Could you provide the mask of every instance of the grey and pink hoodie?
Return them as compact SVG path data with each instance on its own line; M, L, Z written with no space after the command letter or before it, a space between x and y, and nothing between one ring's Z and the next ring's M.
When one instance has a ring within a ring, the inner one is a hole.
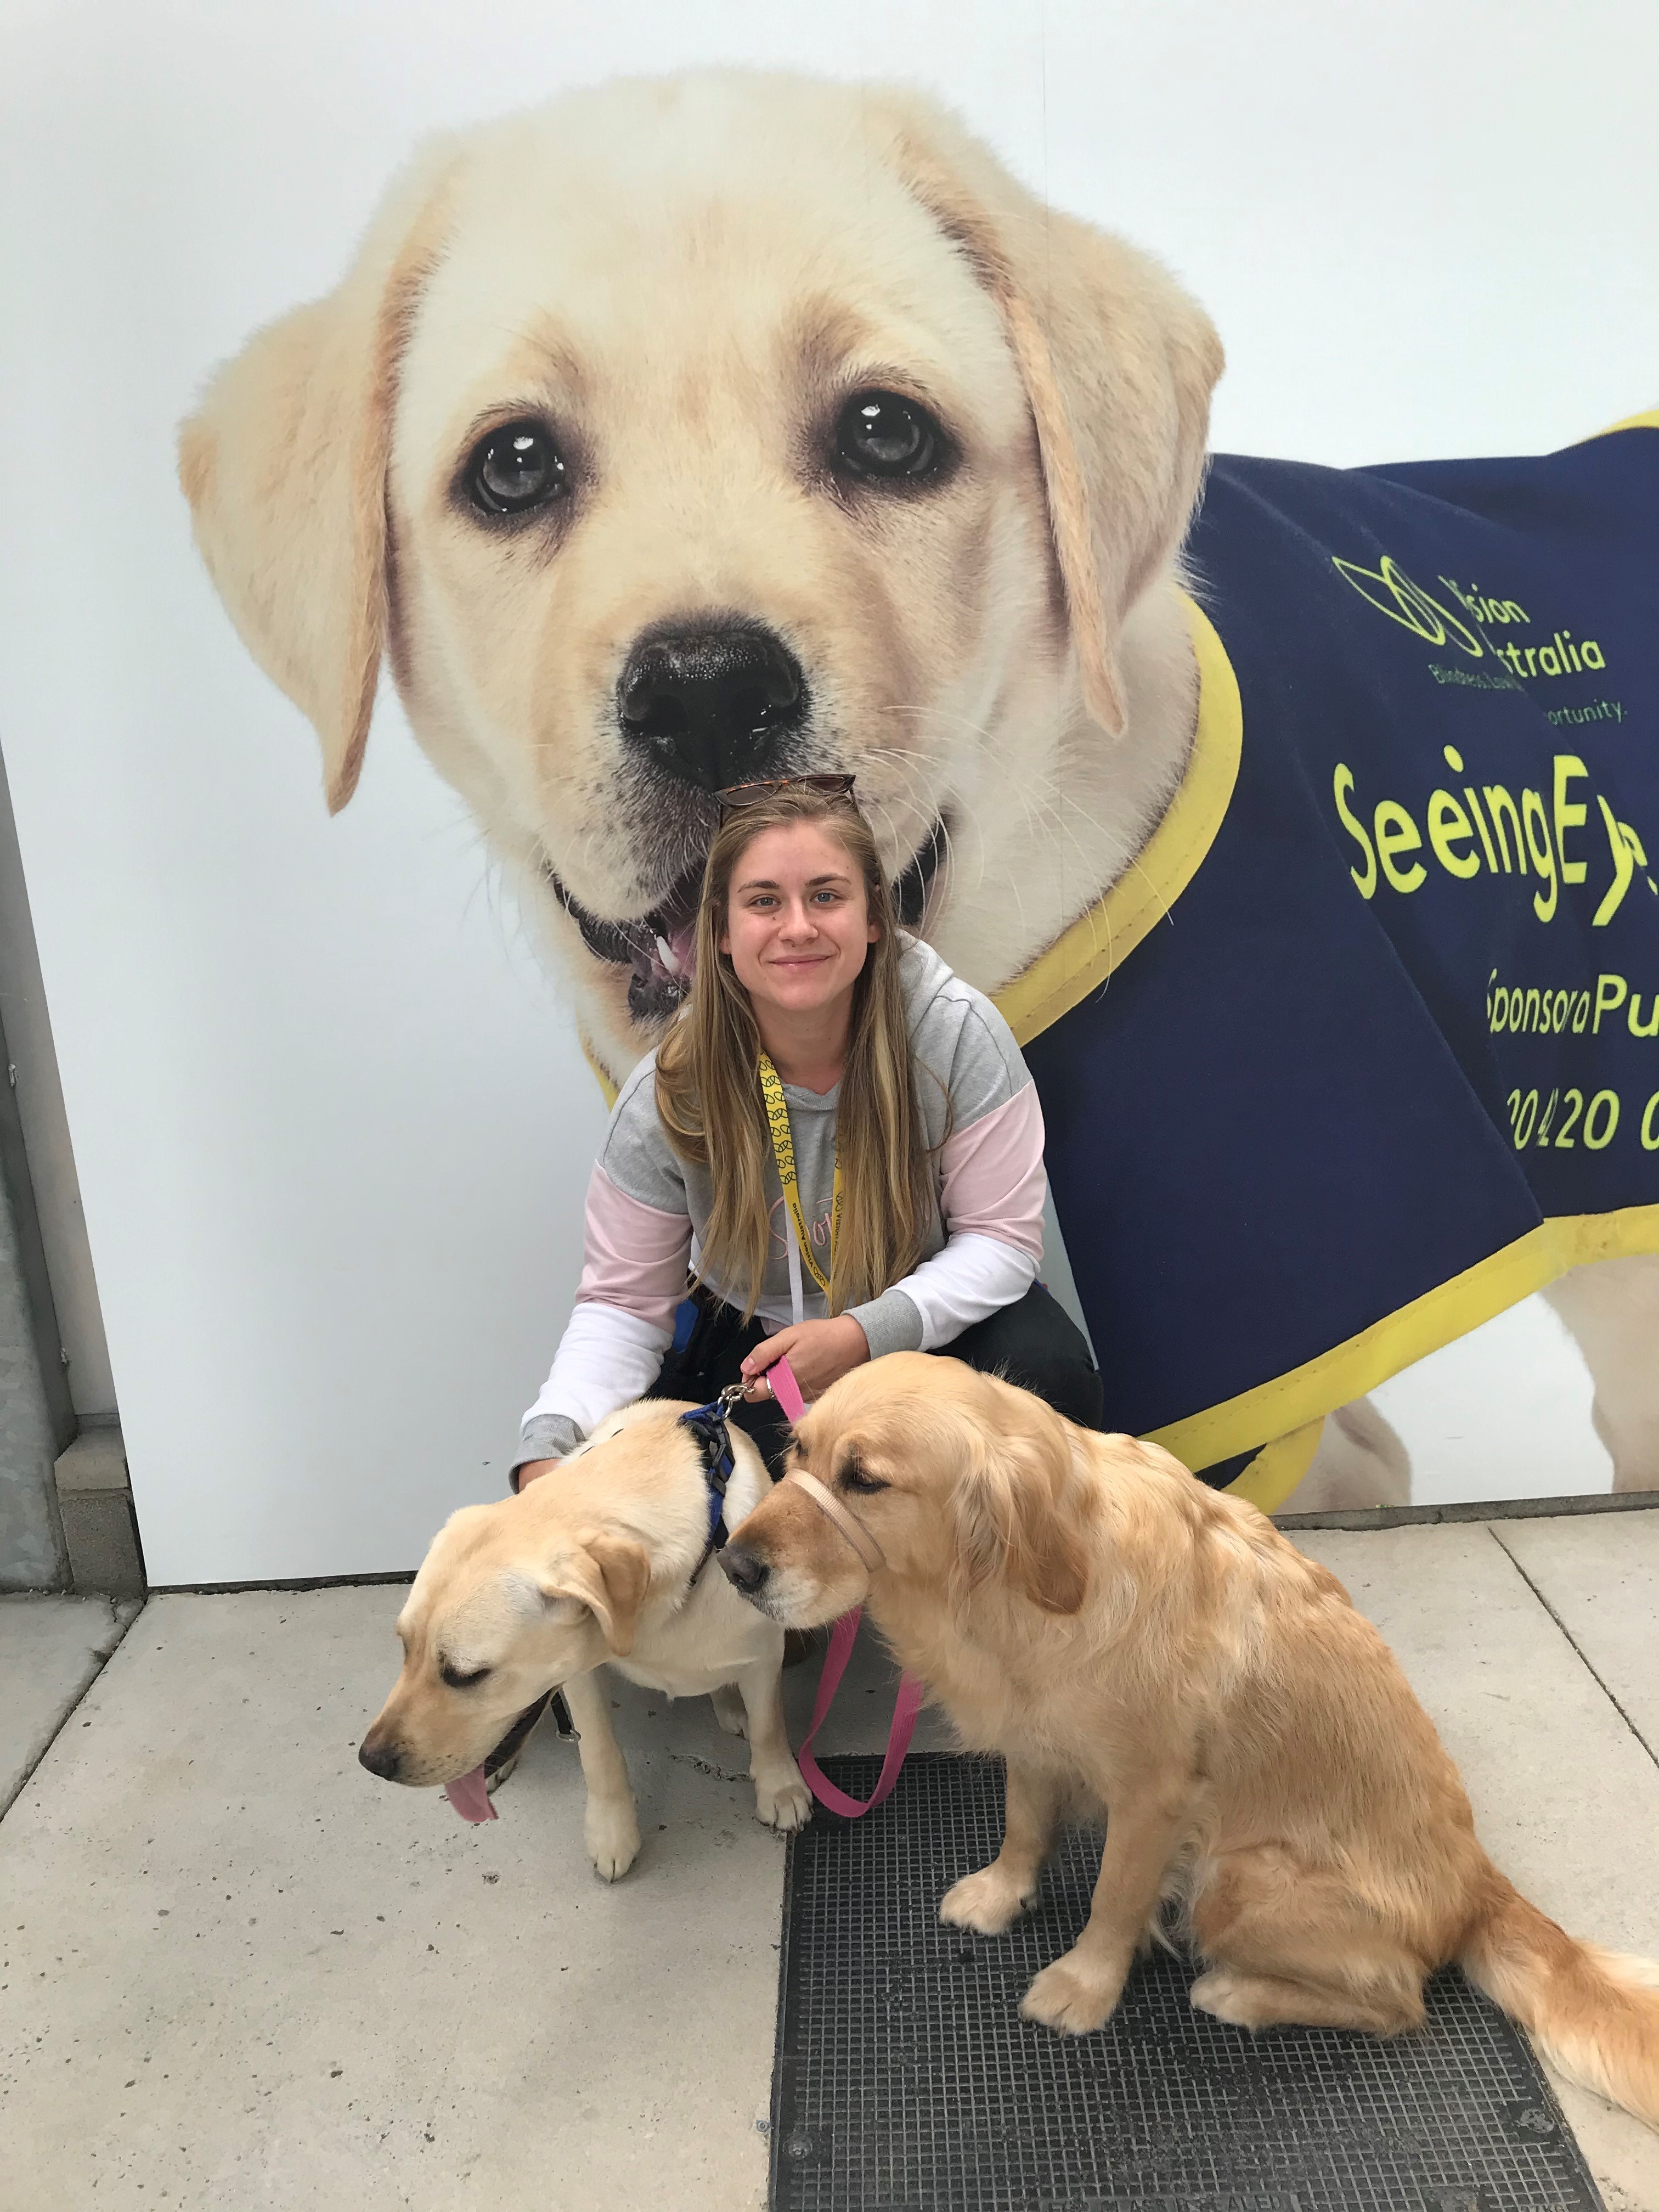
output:
M1026 1292L1036 1277L1043 1249L1043 1117L1031 1079L1005 1019L983 995L957 978L928 945L906 937L899 969L927 1143L934 1154L933 1212L921 1257L914 1271L867 1304L854 1308L874 1358L898 1349L935 1349ZM584 1269L572 1316L539 1397L526 1416L513 1465L566 1455L609 1413L647 1392L670 1345L712 1198L707 1170L681 1161L670 1147L654 1103L654 1053L633 1071L618 1097L587 1191ZM802 1212L818 1264L826 1273L838 1088L821 1096L786 1084ZM768 1162L773 1244L757 1311L775 1328L827 1314L827 1301L801 1261L775 1164ZM747 1289L704 1275L708 1288L743 1310Z

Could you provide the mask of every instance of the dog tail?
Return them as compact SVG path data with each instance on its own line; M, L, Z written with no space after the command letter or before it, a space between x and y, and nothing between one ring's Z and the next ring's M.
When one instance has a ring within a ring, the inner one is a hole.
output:
M1571 1938L1492 1869L1487 1901L1471 1929L1459 1960L1468 1978L1531 2034L1541 2054L1562 2073L1659 2129L1659 1963L1617 1954Z

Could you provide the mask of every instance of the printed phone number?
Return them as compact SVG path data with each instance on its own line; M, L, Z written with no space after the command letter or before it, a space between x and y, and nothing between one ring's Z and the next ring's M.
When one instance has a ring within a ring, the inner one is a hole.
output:
M1511 1090L1507 1099L1514 1147L1519 1152L1531 1146L1574 1150L1582 1142L1586 1148L1600 1152L1613 1142L1621 1122L1621 1102L1617 1091L1603 1088L1587 1097L1579 1088L1556 1089L1541 1101L1538 1090ZM1659 1152L1659 1093L1649 1097L1639 1121L1639 1140L1644 1151Z

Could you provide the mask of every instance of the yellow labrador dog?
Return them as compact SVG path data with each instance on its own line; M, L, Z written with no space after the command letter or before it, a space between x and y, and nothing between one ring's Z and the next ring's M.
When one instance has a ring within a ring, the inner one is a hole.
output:
M1154 1445L1078 1430L1030 1395L939 1358L905 1353L859 1369L830 1390L799 1424L792 1472L734 1531L721 1561L731 1581L775 1621L807 1627L863 1603L902 1666L922 1677L969 1747L1006 1759L1006 1832L997 1859L946 1893L940 1917L994 1936L1031 1904L1059 1820L1074 1805L1107 1816L1104 1851L1089 1923L1074 1948L1035 1978L1020 2008L1026 2018L1079 2034L1098 2027L1115 2008L1132 1960L1170 1901L1206 1966L1192 2002L1250 2029L1289 2021L1395 2033L1421 2021L1425 1978L1451 1960L1527 2028L1560 2069L1659 2126L1659 1970L1574 1942L1514 1890L1481 1850L1458 1774L1385 1645L1331 1574L1296 1551L1253 1506L1204 1486ZM872 1569L840 1524L853 1516Z
M356 787L384 656L420 744L476 814L554 964L569 979L590 1052L617 1083L655 1042L684 994L693 907L721 787L782 772L853 770L910 924L971 984L994 994L1027 968L1134 864L1167 811L1191 753L1200 683L1176 562L1200 485L1221 344L1204 312L1150 258L1036 199L946 113L911 93L735 72L611 84L430 143L390 192L338 289L261 331L215 379L180 439L180 474L207 568L250 651L317 728L331 809ZM1568 1279L1558 1294L1596 1376L1599 1425L1624 1487L1659 1480L1659 1396L1653 1382L1659 1267L1618 1260ZM1378 1413L1336 1415L1295 1507L1399 1501L1408 1463Z
M560 1468L512 1499L457 1511L434 1542L396 1625L405 1654L397 1684L359 1749L362 1765L385 1779L428 1788L469 1780L482 1792L481 1764L515 1718L553 1686L562 1686L577 1729L587 1798L584 1840L597 1872L609 1881L626 1874L641 1848L636 1806L611 1723L604 1667L672 1698L710 1693L722 1728L749 1739L758 1818L780 1831L794 1831L810 1818L811 1798L789 1749L780 1698L784 1631L742 1602L709 1561L709 1502L696 1443L678 1419L685 1407L652 1401L613 1413ZM743 1516L771 1486L752 1443L733 1427L734 1468L726 1491L728 1520Z

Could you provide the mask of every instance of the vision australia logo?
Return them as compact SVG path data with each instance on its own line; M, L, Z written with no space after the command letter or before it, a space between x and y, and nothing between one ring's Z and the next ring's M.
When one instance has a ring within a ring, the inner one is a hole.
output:
M1374 569L1333 556L1333 563L1338 573L1377 611L1432 645L1453 644L1473 659L1485 658L1486 649L1480 635L1434 597L1408 577L1387 554Z
M1473 586L1465 588L1443 575L1437 578L1451 599L1485 628L1478 629L1410 577L1386 554L1375 569L1333 556L1333 565L1344 580L1378 611L1432 646L1453 645L1471 659L1495 659L1516 678L1559 677L1605 669L1607 663L1600 644L1595 638L1575 641L1571 631L1557 629L1549 642L1541 646L1495 641L1486 634L1492 626L1531 625L1532 617L1516 600L1484 594ZM1456 680L1476 684L1493 681L1504 685L1508 678L1487 679L1469 675Z

